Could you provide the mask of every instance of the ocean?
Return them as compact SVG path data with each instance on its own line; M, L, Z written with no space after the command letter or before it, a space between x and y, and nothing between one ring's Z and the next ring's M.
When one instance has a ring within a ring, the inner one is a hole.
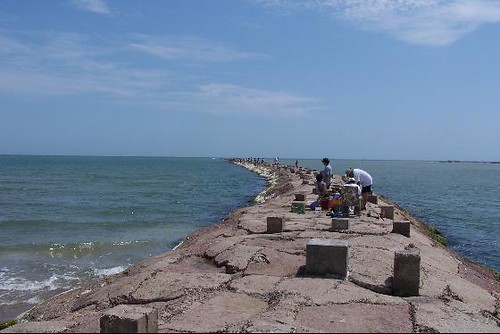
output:
M265 186L265 181L254 173L220 158L103 157L0 155L0 322L11 318L54 294L88 283L97 278L118 272L152 255L168 251L177 245L190 233L203 226L217 223L234 210L248 205ZM342 174L348 167L361 168L369 172L374 178L374 192L386 196L424 222L437 228L447 239L450 248L476 262L500 270L499 248L500 236L500 165L483 163L448 163L415 161L331 160L335 174ZM324 166L319 159L298 159L299 165L319 170ZM294 165L295 159L279 159L282 164Z

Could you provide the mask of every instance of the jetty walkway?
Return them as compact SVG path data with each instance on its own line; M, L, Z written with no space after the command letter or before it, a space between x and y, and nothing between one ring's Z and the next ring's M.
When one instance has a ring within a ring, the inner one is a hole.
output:
M313 193L314 170L276 165L239 164L267 178L269 187L257 199L256 204L235 211L218 224L205 227L188 236L181 245L170 252L151 257L118 274L104 278L90 285L60 294L38 305L24 315L19 323L1 332L96 332L110 330L125 318L143 330L174 333L207 332L499 332L500 283L491 271L462 258L436 241L426 226L382 196L377 196L376 203L369 202L360 215L350 215L347 221L326 216L325 211L291 212L292 203L302 200L306 204L317 198ZM334 181L340 183L340 177L336 175Z

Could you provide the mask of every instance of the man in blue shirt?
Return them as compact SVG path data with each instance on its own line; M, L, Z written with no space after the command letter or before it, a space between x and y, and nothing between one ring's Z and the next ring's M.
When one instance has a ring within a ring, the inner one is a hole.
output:
M322 161L325 167L324 168L321 172L321 173L323 176L323 180L326 184L328 190L329 189L333 178L333 172L332 168L330 164L330 160L326 157L322 159Z

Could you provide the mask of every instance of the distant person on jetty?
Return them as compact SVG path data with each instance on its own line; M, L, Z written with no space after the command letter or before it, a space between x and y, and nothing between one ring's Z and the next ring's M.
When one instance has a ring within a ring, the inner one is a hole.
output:
M365 209L368 195L372 193L373 178L370 174L365 171L361 169L350 169L345 172L345 177L349 179L354 177L355 183L361 187L362 202L361 207L363 211Z
M326 184L323 180L323 175L319 172L316 176L316 181L315 185L318 196L317 200L311 203L310 206L311 210L315 210L316 207L320 206L321 202L321 201L326 199L328 195L328 190L326 186Z
M323 177L323 181L326 183L327 189L329 189L333 178L333 172L332 168L330 164L330 160L326 157L322 159L322 161L325 167L324 168L321 172L321 173Z
M296 160L295 162L295 166L297 169L298 165L298 160Z

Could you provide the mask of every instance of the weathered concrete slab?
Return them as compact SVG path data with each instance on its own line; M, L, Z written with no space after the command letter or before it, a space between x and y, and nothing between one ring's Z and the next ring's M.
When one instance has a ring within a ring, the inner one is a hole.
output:
M186 312L172 318L166 326L170 331L189 332L220 332L233 325L241 323L255 315L260 313L267 309L268 305L265 301L243 294L227 292L222 292L214 297L195 306Z
M373 217L369 217L363 216L365 217L351 217L350 222L349 231L353 233L357 233L365 235L374 234L382 235L385 234L390 233L392 229L392 225L389 221L380 219Z
M275 290L276 286L282 279L281 277L265 275L248 275L237 279L231 280L230 287L236 291L248 294L266 294L270 293Z
M394 333L413 332L409 305L386 305L355 303L337 305L336 304L325 306L314 306L306 307L298 312L296 320L297 324L303 327L312 329L317 332L344 333L365 333L369 332L390 333Z
M261 220L254 218L250 219L247 219L243 220L239 223L239 227L242 229L246 230L251 233L266 233L267 231L267 225L265 221L266 220Z
M307 328L298 326L295 321L295 314L301 309L300 305L304 305L308 302L304 297L296 295L285 295L279 294L271 306L266 312L251 318L243 328L237 328L235 327L229 328L229 332L267 333L309 333L314 332Z
M356 285L354 283L336 279L328 278L289 278L281 281L276 287L277 291L282 291L302 296L312 303L319 305L329 304L333 303L342 304L357 302L388 304L406 304L405 301L393 296L380 294Z
M50 321L30 322L24 323L20 323L8 328L1 331L1 333L59 333L68 331L69 328L74 325L73 323L64 321L57 321L54 320Z
M219 238L213 241L213 242L208 250L206 251L205 256L212 258L213 258L219 254L231 248L236 244L240 242L241 242L241 237L229 237L227 238Z
M101 284L101 288L97 290L93 289L84 291L79 295L75 303L71 307L71 311L77 311L90 305L96 305L101 308L114 306L120 303L130 300L130 294L134 291L141 285L142 281L149 279L152 274L150 271L145 271L132 276L125 276L118 280L107 280Z
M487 291L468 281L464 279L457 277L452 277L447 279L448 287L449 294L458 300L468 304L473 305L480 309L485 310L490 313L493 314L498 311L497 309L500 305L496 305L499 301L491 294ZM498 297L500 298L500 294Z
M350 251L350 266L351 270L349 279L358 285L380 293L392 293L392 280L391 280L393 268L393 252L386 250L377 248L353 246Z
M296 276L300 268L300 267L304 265L304 256L300 255L294 255L271 249L263 249L255 254L252 258L244 272L246 275L253 274L253 275L258 274L270 275L282 277L289 276Z
M214 289L230 281L232 275L220 273L205 273L201 274L197 273L182 273L160 272L146 280L145 279L136 291L131 292L131 296L135 302L169 301L181 297L187 289Z
M234 273L243 270L247 268L249 262L256 253L262 249L261 247L255 247L243 245L234 245L233 247L222 252L218 254L215 258L215 264L218 266L226 266L226 273Z
M500 333L500 328L497 322L492 316L486 317L478 310L465 303L455 300L446 300L423 298L410 299L415 311L414 315L416 327L428 331L444 333Z
M168 272L187 273L224 273L226 269L214 266L213 261L210 259L205 257L195 256L188 255L180 259L176 262L164 267L160 269L157 269L154 271L159 272L164 271L168 268Z

